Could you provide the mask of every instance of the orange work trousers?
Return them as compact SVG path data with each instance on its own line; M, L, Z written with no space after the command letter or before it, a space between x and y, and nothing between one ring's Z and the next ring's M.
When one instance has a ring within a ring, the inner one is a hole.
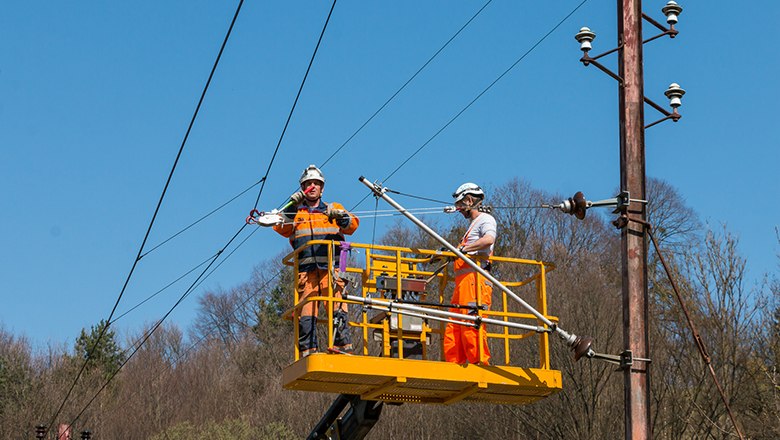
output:
M490 354L487 342L487 333L483 323L479 329L469 326L447 323L443 343L445 361L463 364L467 362L474 363L489 364ZM489 308L492 297L492 284L481 275L473 271L456 277L452 303L459 305L478 305L476 300L478 293L480 298L479 305L485 305ZM450 312L466 314L474 311L467 309L461 309L451 308ZM456 273L461 269L466 265L460 261L456 261L455 266Z
M297 288L299 296L299 303L305 301L311 297L327 297L331 277L328 270L322 269L306 272L299 272ZM320 301L311 301L303 305L301 312L301 317L312 316L317 317L319 309ZM345 287L347 283L342 279L337 277L334 284L333 291L334 298L341 298ZM347 312L347 307L346 303L336 303L334 306L334 313L340 310Z

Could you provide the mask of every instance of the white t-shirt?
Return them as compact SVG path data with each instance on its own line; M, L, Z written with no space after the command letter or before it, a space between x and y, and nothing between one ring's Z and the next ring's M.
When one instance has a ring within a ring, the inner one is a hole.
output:
M488 235L493 237L497 237L497 223L494 217L486 213L481 213L476 218L472 220L468 230L462 240L464 244L470 244L476 241L482 237ZM492 252L494 247L492 244L491 247L467 253L470 255L489 256Z

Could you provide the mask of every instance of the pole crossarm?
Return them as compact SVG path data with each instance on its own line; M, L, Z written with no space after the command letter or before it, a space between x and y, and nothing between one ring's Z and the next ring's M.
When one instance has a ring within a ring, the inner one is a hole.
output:
M662 31L662 33L650 38L643 41L643 45L644 44L664 36L668 34L671 38L675 38L679 32L674 27L674 25L670 25L669 29L643 12L642 14L642 18Z

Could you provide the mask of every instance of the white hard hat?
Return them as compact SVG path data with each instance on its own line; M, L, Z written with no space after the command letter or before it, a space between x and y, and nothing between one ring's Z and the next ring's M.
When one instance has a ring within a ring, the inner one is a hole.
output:
M478 185L474 183L469 182L463 184L459 186L452 196L455 200L453 201L456 203L462 200L467 195L471 194L479 197L484 199L484 191Z
M324 186L325 182L325 178L322 172L313 164L311 164L304 170L298 182L301 184L308 180L315 180L320 181Z

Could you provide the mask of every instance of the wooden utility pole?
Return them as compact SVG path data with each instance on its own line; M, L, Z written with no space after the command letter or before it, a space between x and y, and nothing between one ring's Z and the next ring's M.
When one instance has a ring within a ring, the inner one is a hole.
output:
M647 239L645 156L644 130L666 120L678 121L681 116L677 111L685 91L673 82L664 93L670 101L671 113L643 95L643 44L664 36L675 37L679 32L674 28L682 9L674 0L669 0L661 10L666 17L668 28L643 13L641 0L617 0L618 46L594 57L589 54L596 34L584 26L575 37L584 53L580 61L586 66L593 65L619 82L620 175L621 195L615 200L620 216L614 223L621 231L622 283L624 351L618 356L604 355L590 351L588 356L619 363L624 374L625 438L633 440L651 439L650 396L648 324ZM618 73L613 72L598 61L602 56L618 52ZM647 125L644 122L644 103L659 111L664 117ZM643 19L662 32L644 41L642 33Z
M645 172L644 107L642 43L642 15L641 0L618 0L618 47L623 47L618 52L618 74L622 79L619 90L620 148L620 174L621 190L629 192L631 199L645 200L646 185ZM634 357L650 358L647 327L648 307L647 272L647 245L643 224L635 222L629 222L621 231L623 320L624 336L624 349L630 351ZM649 373L649 362L637 362L624 369L625 425L625 438L634 440L651 439L652 435L650 422ZM646 209L644 204L631 202L627 211L634 218L646 221Z

